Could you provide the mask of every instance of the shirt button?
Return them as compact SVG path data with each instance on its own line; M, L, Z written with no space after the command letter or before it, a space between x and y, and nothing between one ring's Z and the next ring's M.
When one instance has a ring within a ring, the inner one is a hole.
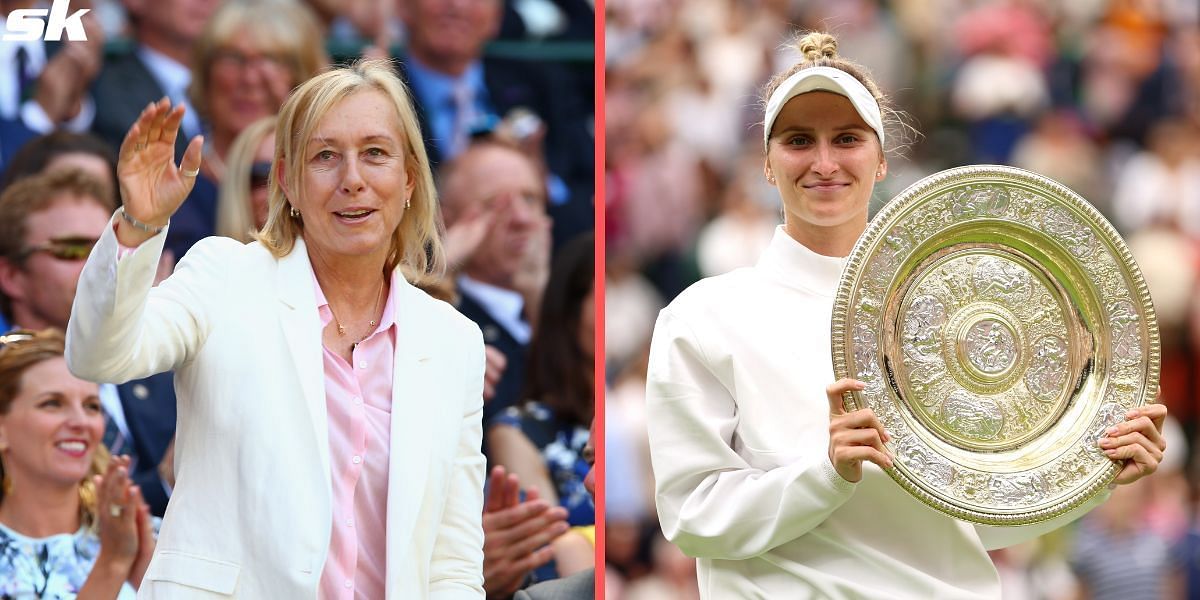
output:
M354 522L353 519L347 519L346 524L348 527L352 527L354 526Z
M365 361L360 361L357 366L361 369L366 369L367 367L367 362Z
M348 589L353 587L353 582L350 580L346 580L344 583L344 587Z
M362 457L356 455L355 457L354 455L352 460L354 464L360 464L362 461Z
M364 403L360 397L354 397L353 400L354 405L359 406L360 406Z

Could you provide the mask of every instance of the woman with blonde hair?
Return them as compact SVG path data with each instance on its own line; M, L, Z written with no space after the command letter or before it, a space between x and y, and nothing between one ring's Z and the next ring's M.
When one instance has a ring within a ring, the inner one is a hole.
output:
M277 118L272 115L254 122L240 133L231 147L226 165L226 176L218 195L216 234L247 243L253 240L254 233L258 231L265 225L268 211L268 182L275 145L274 135Z
M123 380L169 369L176 372L179 414L175 446L176 486L144 588L150 598L191 597L197 590L249 598L482 598L482 525L484 458L480 450L484 358L481 331L449 305L428 296L411 283L441 273L437 199L414 108L406 90L386 61L367 61L319 75L299 86L280 110L265 226L250 245L214 236L195 245L168 280L151 289L150 275L172 217L194 180L201 162L200 139L192 139L178 168L171 151L184 109L162 102L148 107L127 135L120 152L119 172L124 201L83 270L68 332L68 361L74 372L96 381Z
M167 246L177 257L182 256L194 243L216 232L218 190L226 184L228 163L234 142L242 131L256 121L276 114L294 88L327 68L329 60L320 41L323 37L318 21L310 9L301 2L252 0L226 0L214 13L194 46L190 68L193 76L188 92L189 99L202 121L204 129L203 161L189 198L174 215L174 226L168 237Z
M64 340L61 331L50 329L42 331L17 331L0 336L0 495L0 598L133 598L155 545L148 508L137 486L130 484L128 457L111 458L101 442L105 426L96 384L72 377L63 358Z
M843 264L868 224L868 203L875 184L887 177L886 140L894 138L894 114L864 68L838 56L834 37L814 32L798 40L803 60L767 84L764 123L764 178L779 189L785 220L756 266L700 281L677 297L660 315L653 336L647 383L647 420L660 523L667 538L696 558L702 598L999 598L1000 579L985 549L1006 546L1061 526L1095 506L1101 497L1059 518L1026 527L975 527L932 510L906 492L882 470L892 465L887 433L870 408L847 412L842 393L864 387L850 378L832 383L830 318ZM1162 456L1164 407L1151 404L1136 410L1100 443L1109 458L1126 461L1115 482L1124 485L1155 471Z

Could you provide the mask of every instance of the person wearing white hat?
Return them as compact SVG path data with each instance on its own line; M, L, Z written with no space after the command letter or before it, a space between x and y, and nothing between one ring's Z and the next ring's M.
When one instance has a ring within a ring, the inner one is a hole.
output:
M654 331L647 380L647 420L659 518L665 536L697 560L701 598L998 598L1001 592L998 574L986 552L1056 529L1103 501L1106 494L1057 519L1026 527L990 528L959 521L931 509L906 492L881 469L891 464L887 433L869 408L848 413L841 401L843 392L863 387L849 378L832 383L830 324L835 294L845 260L868 224L868 203L875 185L887 176L886 133L899 122L865 69L837 56L834 37L812 32L797 42L804 60L767 84L764 122L765 178L779 190L785 221L756 266L697 282L661 312ZM1165 408L1156 404L1138 409L1100 444L1113 460L1127 460L1116 483L1129 483L1155 471L1165 446L1161 432Z

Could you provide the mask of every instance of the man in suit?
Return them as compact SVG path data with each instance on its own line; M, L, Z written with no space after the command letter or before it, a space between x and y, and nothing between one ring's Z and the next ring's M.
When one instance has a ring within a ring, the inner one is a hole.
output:
M524 386L525 356L532 334L530 323L535 315L548 274L549 252L545 186L536 168L526 155L510 146L490 141L479 141L466 148L441 174L441 192L444 218L450 231L450 252L458 270L459 311L481 327L485 343L504 352L507 365L484 411L484 424L504 409L521 401L520 395ZM459 236L459 232L473 229L477 232L472 236Z
M93 87L93 94L98 110L92 130L116 149L126 132L147 104L166 96L175 104L183 103L187 109L182 126L182 134L176 139L176 157L181 157L188 138L202 133L200 121L188 100L186 91L191 82L190 59L193 45L200 36L206 23L221 3L217 0L123 0L132 27L135 43L132 47L107 57Z
M492 130L503 118L524 149L547 171L548 209L554 220L554 240L564 241L593 228L594 139L587 129L593 110L589 99L580 98L570 72L549 63L484 56L484 48L500 31L502 0L469 0L465 2L445 2L441 0L402 0L401 13L408 30L407 56L401 57L403 75L414 94L429 156L435 165L451 160L467 147L473 133Z
M67 170L32 176L13 183L0 198L0 307L11 325L27 329L59 328L66 330L79 276L92 245L107 226L114 204L109 189L83 172ZM116 386L107 383L100 387L101 402L108 416L104 441L114 453L131 455L135 460L132 476L155 515L163 515L170 494L157 472L175 432L176 412L174 388L170 372Z
M103 30L91 12L86 12L78 19L84 39L73 40L68 37L80 32L67 27L61 41L43 41L40 37L29 40L6 40L0 43L0 120L18 121L26 128L36 133L47 133L59 127L76 132L86 131L91 124L97 110L87 91L100 68L105 41ZM30 0L0 0L0 21L5 21L14 10L40 8L41 3Z

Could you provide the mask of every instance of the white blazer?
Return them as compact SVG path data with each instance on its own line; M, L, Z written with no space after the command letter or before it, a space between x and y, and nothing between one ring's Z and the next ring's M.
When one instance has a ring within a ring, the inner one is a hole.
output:
M195 245L163 284L150 288L166 234L155 236L118 262L118 246L111 226L104 231L82 273L67 334L66 360L75 375L94 381L123 382L174 368L179 420L175 444L176 485L139 598L315 598L331 538L331 478L321 332L309 260L302 239L288 255L278 260L258 243L244 245L227 238L208 238ZM386 528L387 597L397 599L483 598L482 508L485 461L481 452L482 428L483 343L479 329L447 304L436 300L396 277L397 346L395 353Z

